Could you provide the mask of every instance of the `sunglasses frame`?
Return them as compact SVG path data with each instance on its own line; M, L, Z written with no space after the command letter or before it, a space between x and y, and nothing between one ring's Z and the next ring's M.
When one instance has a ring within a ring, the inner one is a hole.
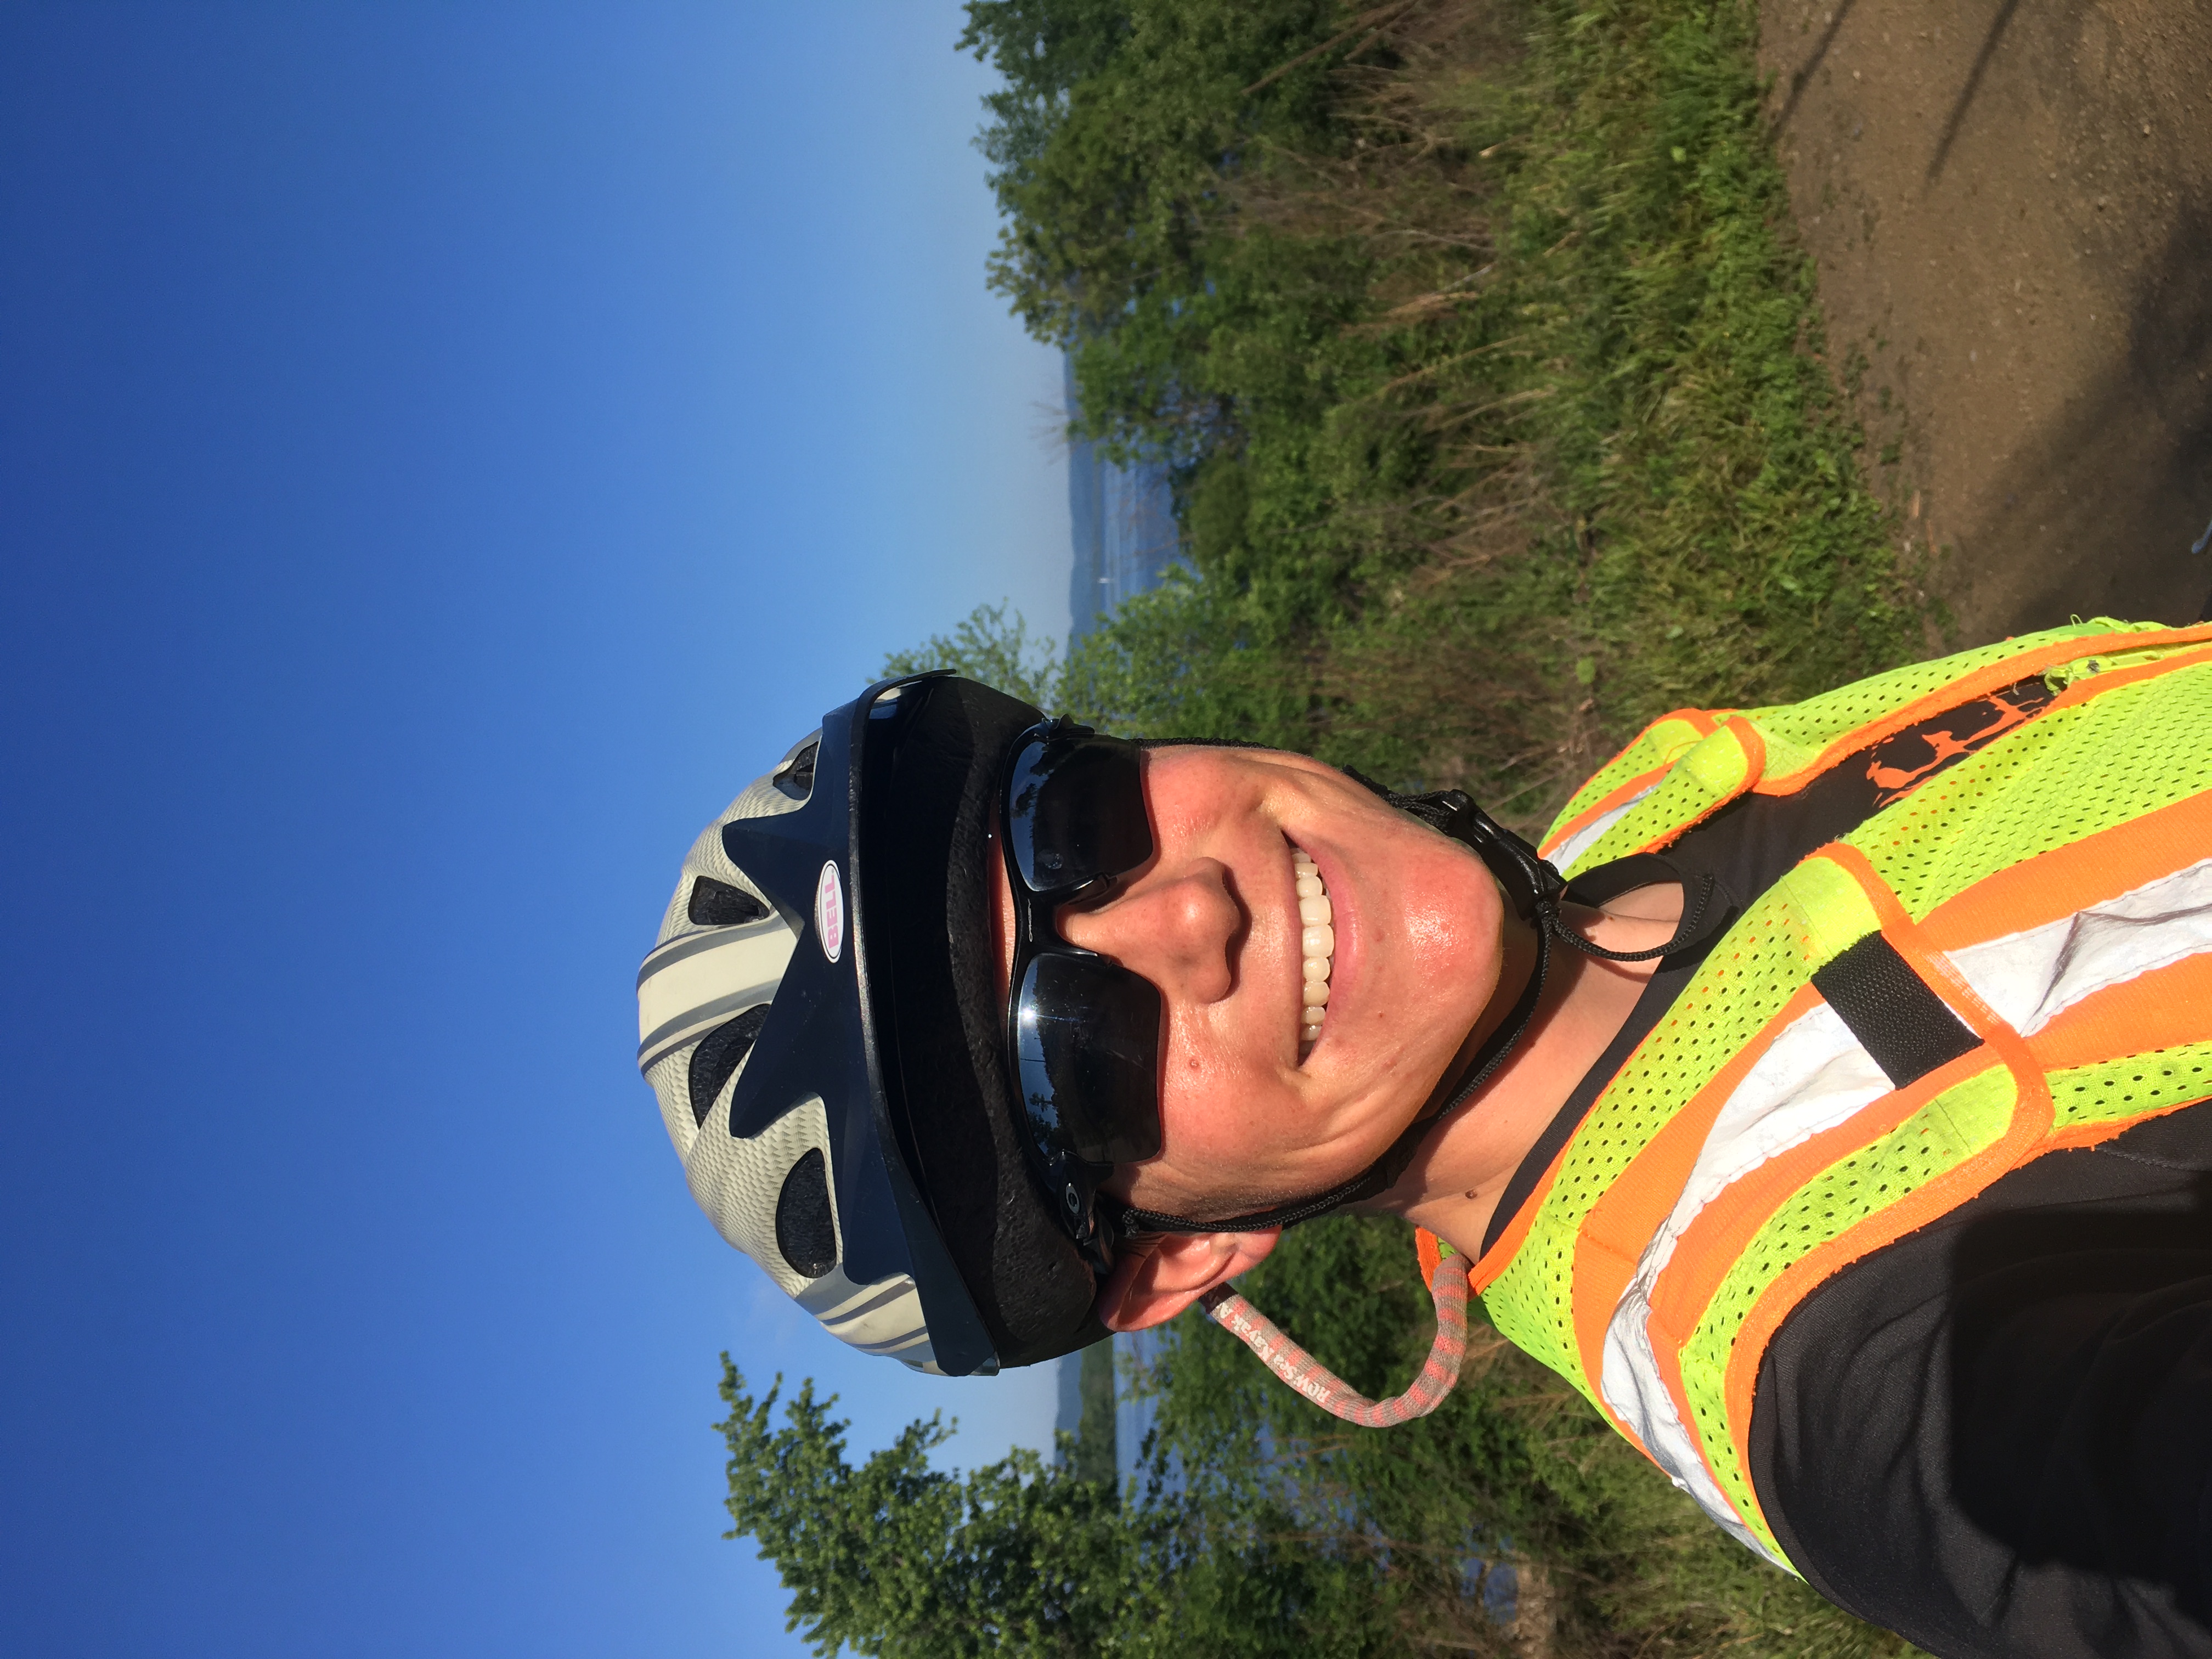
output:
M1115 1126L1130 1159L1157 1155L1161 1143L1158 1109L1158 1062L1164 1039L1164 1002L1150 981L1101 954L1070 942L1060 932L1054 916L1062 907L1106 898L1131 872L1148 862L1157 850L1140 779L1136 792L1143 855L1115 869L1091 871L1076 880L1042 889L1032 884L1016 848L1013 795L1026 754L1056 739L1127 750L1133 757L1139 746L1064 718L1027 727L1010 745L1001 769L996 800L998 837L1014 915L1012 953L1004 1015L1004 1053L1017 1130L1058 1224L1103 1272L1110 1263L1110 1231L1102 1224L1097 1195L1115 1164L1090 1159L1068 1145L1048 1146L1039 1136L1024 1087L1023 1049L1024 1007L1033 968L1044 957L1093 963L1101 982L1124 991L1140 987L1157 1012L1152 1040L1150 1121L1134 1137ZM1096 1127L1100 1115L1078 1105L1081 1115Z

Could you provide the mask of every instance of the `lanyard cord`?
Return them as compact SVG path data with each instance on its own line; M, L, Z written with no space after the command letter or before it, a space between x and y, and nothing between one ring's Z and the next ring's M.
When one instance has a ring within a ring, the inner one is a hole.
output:
M1371 1401L1326 1368L1227 1285L1215 1286L1200 1298L1209 1317L1243 1342L1285 1382L1326 1411L1356 1425L1377 1428L1395 1425L1434 1411L1456 1383L1466 1354L1468 1288L1468 1258L1455 1254L1438 1265L1431 1287L1437 1317L1437 1334L1422 1370L1405 1393L1384 1401Z

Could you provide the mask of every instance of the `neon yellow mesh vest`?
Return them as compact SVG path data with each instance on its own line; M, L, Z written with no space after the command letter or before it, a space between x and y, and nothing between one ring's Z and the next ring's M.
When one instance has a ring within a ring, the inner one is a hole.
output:
M1784 708L1674 714L1656 721L1577 792L1542 848L1569 876L1629 854L1659 850L1741 794L1790 795L1891 734L2035 674L2060 690L2041 710L1802 860L1741 915L1596 1101L1472 1276L1499 1331L1561 1373L1733 1534L1787 1568L1750 1481L1747 1445L1753 1396L1765 1344L1808 1293L1843 1267L1964 1202L2008 1170L2051 1149L2094 1144L2150 1116L2212 1095L2212 625L2179 630L2098 620L1896 671Z

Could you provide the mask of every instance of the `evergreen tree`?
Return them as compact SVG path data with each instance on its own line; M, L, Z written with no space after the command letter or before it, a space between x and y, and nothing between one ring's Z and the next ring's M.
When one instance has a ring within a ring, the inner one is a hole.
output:
M994 605L980 605L948 635L934 635L916 647L887 656L880 673L884 678L945 668L1054 713L1062 696L1062 668L1055 645L1049 640L1032 641L1025 618L1017 612L1008 620L1008 600Z
M1479 1329L1462 1382L1436 1414L1386 1431L1352 1430L1279 1383L1232 1338L1192 1314L1170 1330L1163 1359L1137 1383L1158 1399L1158 1425L1127 1490L1080 1440L1054 1462L1025 1450L961 1475L931 1468L928 1455L950 1433L939 1419L920 1421L856 1468L845 1459L843 1425L805 1384L774 1424L778 1389L757 1399L725 1355L722 1385L732 1536L751 1535L793 1593L792 1621L820 1651L951 1659L988 1652L1029 1656L1407 1656L1446 1650L1626 1656L1661 1649L1846 1658L1906 1650L1750 1555L1706 1519L1556 1377ZM1424 1356L1434 1327L1403 1223L1345 1216L1297 1228L1239 1287L1346 1379L1374 1395L1402 1389Z
M939 1419L910 1424L893 1444L855 1468L844 1457L844 1425L804 1384L773 1425L778 1389L756 1399L726 1355L722 1380L732 1533L753 1536L793 1593L790 1623L827 1659L839 1650L907 1659L969 1659L986 1653L1058 1659L1105 1654L1138 1659L1253 1659L1296 1648L1319 1659L1373 1659L1410 1653L1365 1559L1314 1548L1299 1517L1255 1482L1192 1498L1156 1481L1125 1495L1072 1459L1049 1464L1026 1449L961 1476L930 1468L928 1453L950 1434Z

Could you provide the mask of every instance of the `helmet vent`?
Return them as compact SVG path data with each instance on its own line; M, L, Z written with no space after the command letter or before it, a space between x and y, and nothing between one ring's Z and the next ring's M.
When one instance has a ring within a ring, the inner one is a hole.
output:
M818 741L808 744L773 774L770 781L778 791L790 799L803 802L811 797L819 744Z
M759 898L733 885L703 875L695 880L688 902L687 915L693 926L721 927L742 925L766 919L770 913L768 906Z
M689 1066L688 1091L696 1124L702 1125L720 1091L748 1054L766 1020L770 1005L763 1003L747 1009L713 1030L695 1046Z
M779 1251L793 1270L811 1279L820 1278L836 1265L836 1234L829 1195L824 1155L818 1148L811 1148L793 1165L783 1183L775 1212L775 1232Z

